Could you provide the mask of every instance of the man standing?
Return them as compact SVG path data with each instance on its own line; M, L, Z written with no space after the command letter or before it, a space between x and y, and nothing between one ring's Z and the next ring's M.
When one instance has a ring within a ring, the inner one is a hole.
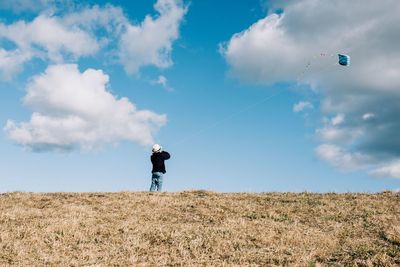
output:
M151 193L152 192L156 190L160 192L162 188L163 176L166 172L165 165L164 161L169 159L170 158L170 154L166 151L162 151L162 147L158 144L155 144L152 149L153 154L151 156L151 161L153 166L152 169L152 181L150 189Z

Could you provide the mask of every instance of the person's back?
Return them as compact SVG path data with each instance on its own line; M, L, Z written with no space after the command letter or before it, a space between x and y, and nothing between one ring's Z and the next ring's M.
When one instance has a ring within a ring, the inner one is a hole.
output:
M165 164L165 160L168 160L170 158L170 154L166 151L162 151L162 147L160 145L156 144L155 144L152 149L153 154L151 156L151 161L153 166L152 169L152 181L150 189L150 191L161 191L163 179L163 174L167 173L166 172Z
M161 172L164 174L166 173L165 164L165 160L167 160L170 158L170 154L168 152L164 151L160 152L157 152L152 154L151 157L151 161L153 165L152 172L152 173L157 172Z

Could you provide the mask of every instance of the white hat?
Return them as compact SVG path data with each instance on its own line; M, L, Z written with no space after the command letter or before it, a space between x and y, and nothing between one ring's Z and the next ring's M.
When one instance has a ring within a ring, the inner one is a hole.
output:
M154 153L161 152L162 148L159 144L154 144L152 148L152 152Z

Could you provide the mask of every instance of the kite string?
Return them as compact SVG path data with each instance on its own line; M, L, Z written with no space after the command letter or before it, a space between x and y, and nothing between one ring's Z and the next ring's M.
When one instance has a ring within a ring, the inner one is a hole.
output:
M247 111L252 109L261 104L266 102L279 95L289 90L295 86L297 86L299 80L305 73L303 70L295 79L295 85L293 85L289 87L284 90L281 90L277 92L267 96L262 99L243 108L238 111L231 114L225 117L220 120L213 123L189 135L178 141L171 144L170 146L176 146L186 142L196 136L198 136L205 132L218 126L223 123L236 117Z
M189 135L178 141L171 144L170 146L176 146L186 142L196 136L198 136L207 131L214 128L227 121L232 119L249 110L265 102L266 102L280 94L289 90L299 84L301 78L303 78L310 67L312 65L309 61L304 68L295 79L295 84L291 86L284 90L281 90L262 99L241 109L240 110L229 115L220 120L213 123ZM319 69L316 73L319 73L333 66L339 65L336 61L334 64L329 64L326 66ZM334 57L336 54L320 53L319 56L324 56ZM316 54L311 61L316 61L318 56Z
M173 146L175 146L183 143L186 142L196 136L200 135L205 132L216 127L225 122L232 119L249 110L265 102L266 102L280 94L281 94L286 91L281 90L264 98L241 109L240 110L229 115L225 117L220 120L213 123L201 129L182 139L177 142L170 144Z

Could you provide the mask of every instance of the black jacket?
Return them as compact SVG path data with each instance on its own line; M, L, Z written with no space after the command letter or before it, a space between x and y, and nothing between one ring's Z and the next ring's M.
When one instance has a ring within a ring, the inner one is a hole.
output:
M165 174L166 173L164 161L169 159L170 158L170 154L168 152L164 151L163 151L159 153L153 153L151 156L151 161L153 165L152 172L152 173L157 172L161 172Z

